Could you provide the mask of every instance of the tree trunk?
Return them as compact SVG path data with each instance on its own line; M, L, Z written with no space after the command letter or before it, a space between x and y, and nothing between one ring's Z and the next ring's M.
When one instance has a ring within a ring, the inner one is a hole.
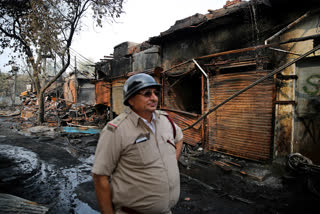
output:
M43 123L44 121L44 90L41 90L39 94L38 95L39 113L38 111L38 121L39 125Z
M68 67L70 63L70 54L68 50L67 55L67 61L65 65L63 62L63 67L55 77L49 81L46 85L38 89L40 90L38 94L39 110L38 119L38 123L41 124L44 122L44 96L45 92L60 76L65 72ZM68 43L68 47L69 47L71 43L72 42ZM36 83L36 80L40 80L39 79L35 79L35 81Z
M15 105L16 92L16 88L17 76L16 68L13 68L13 72L14 78L12 91L13 91L12 95L11 99L12 97L12 107L16 106Z
M39 95L41 89L40 80L39 76L37 71L34 70L33 79L34 77L34 84L37 95Z
M35 83L32 73L33 75L33 69L31 65L29 64L31 63L28 63L27 68L26 70L28 74L31 81L31 92L34 92L35 88Z

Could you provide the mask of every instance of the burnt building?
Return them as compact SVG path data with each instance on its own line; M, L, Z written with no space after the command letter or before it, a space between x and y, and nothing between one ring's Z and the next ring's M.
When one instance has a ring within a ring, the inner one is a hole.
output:
M312 0L303 2L284 0L252 0L250 1L228 1L224 8L216 10L209 10L209 14L197 14L178 21L166 31L141 44L125 42L115 47L114 58L96 67L108 67L104 71L97 69L99 79L110 83L110 105L113 111L119 114L124 110L122 90L123 83L132 74L142 72L153 74L163 87L160 105L160 109L167 111L177 124L184 129L184 142L193 146L200 144L203 148L242 158L259 161L271 161L294 152L299 152L319 163L319 125L320 121L319 110L320 99L319 80L319 51L314 50L319 44L320 14L319 10L320 2ZM310 54L304 54L311 50Z

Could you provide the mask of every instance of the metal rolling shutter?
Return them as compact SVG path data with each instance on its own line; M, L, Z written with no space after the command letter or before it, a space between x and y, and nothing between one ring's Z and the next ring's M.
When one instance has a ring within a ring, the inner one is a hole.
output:
M197 125L192 128L187 130L183 132L183 141L188 144L195 145L199 142L201 141L201 127L202 123L198 123ZM178 113L167 111L167 112L174 122L182 129L183 129L189 126L195 122L195 121L199 118L195 117L184 115L183 116L178 114Z
M209 125L208 146L210 150L217 151L227 154L248 159L262 161L269 160L271 157L272 134L273 96L274 85L272 79L268 79L252 88L225 104L216 111L209 115ZM212 76L210 82L212 85L210 89L210 98L211 106L215 106L224 100L268 73L264 72L248 71L250 72L229 73Z

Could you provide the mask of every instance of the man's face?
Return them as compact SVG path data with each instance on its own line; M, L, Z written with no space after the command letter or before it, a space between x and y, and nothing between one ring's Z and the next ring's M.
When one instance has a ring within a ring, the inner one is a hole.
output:
M147 88L140 90L135 96L131 97L128 101L131 106L131 107L138 115L142 115L151 113L155 111L157 107L158 102L159 90L158 90L155 88Z

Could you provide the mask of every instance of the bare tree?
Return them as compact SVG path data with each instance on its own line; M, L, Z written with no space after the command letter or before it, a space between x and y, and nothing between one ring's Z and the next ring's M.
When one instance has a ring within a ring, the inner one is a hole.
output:
M93 12L93 18L98 26L102 26L102 21L105 19L113 21L120 16L123 12L122 8L123 0L2 0L0 3L0 40L2 49L9 48L13 51L25 56L33 71L32 77L37 94L39 103L39 109L38 122L41 123L44 121L44 94L47 88L51 86L66 70L70 64L70 47L75 33L81 29L81 20L88 12L90 8ZM43 59L56 55L61 58L62 63L62 67L55 77L43 84L39 81L45 72L43 68Z

